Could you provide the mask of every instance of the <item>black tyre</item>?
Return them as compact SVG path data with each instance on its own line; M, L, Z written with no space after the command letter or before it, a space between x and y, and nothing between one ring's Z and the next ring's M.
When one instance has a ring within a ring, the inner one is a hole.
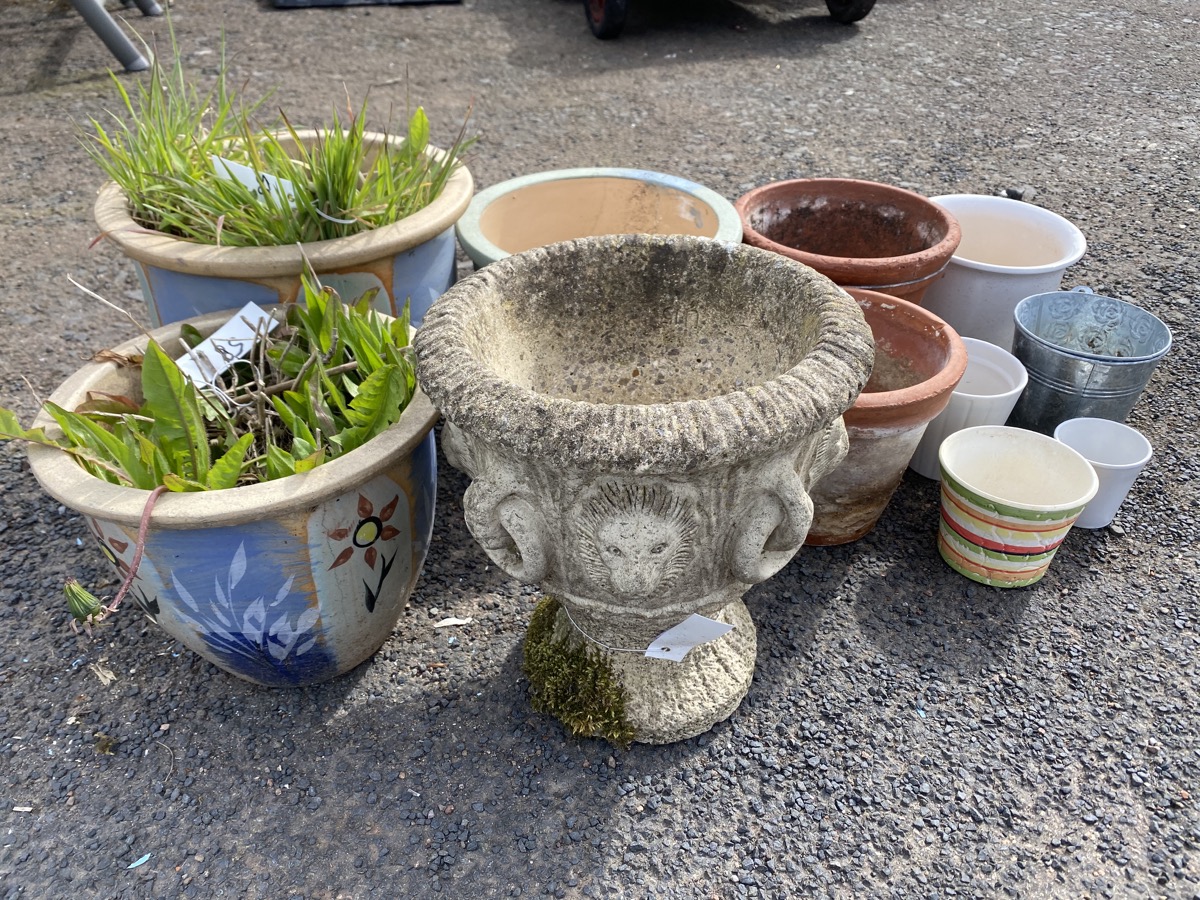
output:
M584 0L583 5L590 29L596 38L605 40L617 37L623 28L628 8L628 0Z
M875 4L875 0L825 0L830 15L835 21L845 24L857 22L866 16L871 10Z

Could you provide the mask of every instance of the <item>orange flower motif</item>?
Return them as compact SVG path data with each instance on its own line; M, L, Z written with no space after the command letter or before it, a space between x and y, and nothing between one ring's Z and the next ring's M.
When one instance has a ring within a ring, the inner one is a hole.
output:
M94 518L88 517L87 522L90 530L106 559L118 570L120 577L128 577L131 565L122 557L131 546L128 541L105 534L100 522ZM157 597L151 598L147 596L140 584L141 576L133 583L131 595L147 615L156 620L160 609Z
M343 541L349 539L351 543L340 552L329 568L333 569L347 563L353 556L356 549L363 551L363 557L369 568L376 568L379 556L375 544L380 540L391 540L399 534L399 530L388 523L397 509L399 498L398 494L381 509L377 515L370 500L359 494L357 512L360 519L354 528L338 528L327 533L329 538L334 541Z
M128 574L129 566L121 557L129 547L129 542L105 535L100 525L95 518L88 517L88 525L106 558L124 575Z

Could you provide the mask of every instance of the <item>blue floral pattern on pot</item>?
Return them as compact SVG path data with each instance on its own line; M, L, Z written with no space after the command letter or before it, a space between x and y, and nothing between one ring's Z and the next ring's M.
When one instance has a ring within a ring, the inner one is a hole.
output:
M335 661L325 644L318 597L296 588L297 573L281 555L286 552L288 538L272 529L273 522L244 529L209 529L193 532L163 533L161 551L180 559L182 564L170 570L169 592L177 602L173 610L176 617L200 636L209 652L219 657L225 666L261 683L306 683L335 675ZM254 560L253 571L247 563L248 556Z
M297 686L321 682L349 670L372 654L388 637L416 581L429 546L433 521L436 469L433 432L387 473L316 506L237 526L152 531L130 595L144 612L183 644L230 673L266 686ZM89 518L89 528L120 579L126 577L134 552L136 529Z

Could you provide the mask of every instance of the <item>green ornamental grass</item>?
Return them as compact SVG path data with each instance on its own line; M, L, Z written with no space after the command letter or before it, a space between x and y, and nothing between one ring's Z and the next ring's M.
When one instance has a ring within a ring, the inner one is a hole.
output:
M397 222L430 204L439 195L475 139L467 137L465 121L448 150L434 150L429 145L430 124L423 107L417 107L399 136L385 126L382 148L367 143L367 101L341 118L334 110L331 127L318 129L315 140L305 142L283 112L278 123L262 124L257 120L266 98L247 102L230 85L224 48L215 86L202 94L186 75L172 34L172 66L167 69L155 54L147 80L135 82L130 90L113 74L122 109L103 120L91 118L82 142L91 156L128 197L131 215L141 226L188 240L230 247L286 245L343 237ZM250 185L236 179L220 159L245 166L255 173ZM264 175L290 184L288 191L261 188Z
M226 489L301 473L358 448L396 422L417 390L407 311L398 319L387 319L372 308L373 291L348 304L306 277L303 281L304 303L280 308L271 315L283 321L272 331L260 331L252 351L209 385L194 385L161 346L151 340L143 357L123 362L141 369L140 398L98 393L72 411L47 402L43 405L63 434L52 438L40 428L24 430L12 411L0 408L0 440L24 440L68 452L86 471L106 481L147 491L162 486L177 492ZM203 337L186 323L180 330L185 343L195 347Z

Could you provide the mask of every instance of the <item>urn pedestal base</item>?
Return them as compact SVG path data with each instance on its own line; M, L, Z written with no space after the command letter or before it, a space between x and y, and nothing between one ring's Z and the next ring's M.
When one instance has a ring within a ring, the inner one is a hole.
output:
M591 640L578 629L565 608L559 605L552 629L529 639L586 651L601 658L623 691L625 720L633 732L633 740L644 743L665 744L700 735L731 715L749 690L755 664L757 643L755 626L743 601L735 600L711 618L734 626L732 631L717 640L695 647L679 662L648 657L626 649L611 650ZM535 695L543 689L535 672L529 674Z

